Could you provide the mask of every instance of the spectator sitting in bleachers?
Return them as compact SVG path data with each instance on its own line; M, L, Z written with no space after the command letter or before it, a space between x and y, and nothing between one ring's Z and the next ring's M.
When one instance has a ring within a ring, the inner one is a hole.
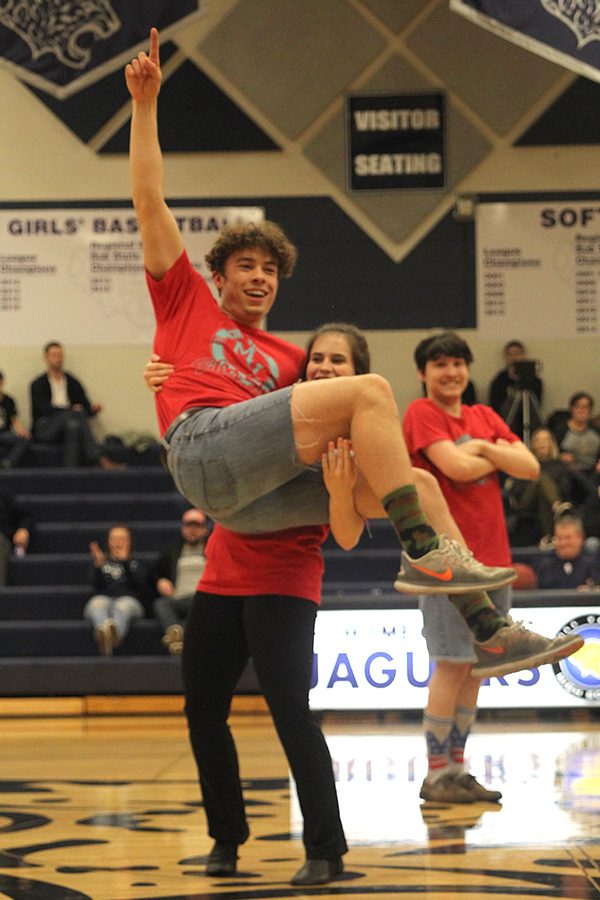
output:
M8 563L13 552L17 555L24 555L29 544L31 527L31 517L21 506L9 492L3 490L0 494L0 586L4 586L7 581Z
M540 463L540 475L536 481L526 481L519 479L506 479L504 485L505 496L508 502L507 519L512 546L535 544L542 539L551 538L555 516L572 507L572 483L571 474L566 464L560 460L558 446L549 428L541 427L534 432L531 439L531 450Z
M200 509L190 508L183 513L181 522L180 537L159 558L150 571L150 579L159 595L155 600L153 606L154 613L161 626L163 633L162 641L172 655L177 655L181 653L183 645L183 625L187 617L206 561L205 548L208 535L208 519Z
M96 441L88 422L102 410L101 404L90 403L83 385L70 373L63 370L64 348L58 341L51 341L43 348L47 370L31 382L30 387L33 438L37 441L61 445L63 453L63 466L89 466L98 465L104 468L121 468L123 464L116 463L108 458Z
M0 449L5 450L6 454L0 461L0 467L7 468L14 468L20 465L27 450L31 435L19 419L17 407L14 398L4 392L4 374L0 371Z
M567 466L585 493L578 502L583 502L586 495L594 491L600 471L600 435L591 424L592 412L594 401L590 394L584 391L580 391L572 395L569 401L569 418L555 427L554 436L560 450L560 458Z
M85 605L83 615L92 622L95 640L101 655L112 655L113 649L123 641L129 630L132 620L145 617L144 599L147 586L147 574L144 565L132 556L132 542L130 529L124 525L118 524L110 528L107 538L107 550L105 554L96 541L89 544L92 561L91 582L94 594Z
M600 585L600 560L597 554L587 554L584 549L585 534L581 518L568 514L557 518L554 527L554 549L542 557L538 564L538 588L543 589L568 589L587 590Z

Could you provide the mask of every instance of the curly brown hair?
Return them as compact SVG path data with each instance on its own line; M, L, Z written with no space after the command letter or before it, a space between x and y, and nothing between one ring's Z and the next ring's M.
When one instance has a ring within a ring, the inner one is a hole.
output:
M258 248L272 255L277 262L279 276L283 278L291 276L297 259L297 249L289 240L283 231L277 224L270 221L257 222L259 223L247 222L230 225L223 228L217 240L210 251L204 258L211 272L216 272L223 275L226 262L231 254L241 249L252 248Z

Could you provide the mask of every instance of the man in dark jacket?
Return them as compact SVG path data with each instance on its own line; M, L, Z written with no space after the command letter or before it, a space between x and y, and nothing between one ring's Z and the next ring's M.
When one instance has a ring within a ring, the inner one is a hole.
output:
M538 588L543 589L590 589L600 584L600 560L597 554L586 554L584 549L585 535L581 519L573 515L564 515L557 519L554 528L554 549L538 563Z
M63 452L63 462L64 466L99 465L105 468L113 468L117 465L106 457L94 437L88 421L103 409L99 404L91 404L82 385L73 375L63 370L64 348L58 341L51 341L44 348L44 356L47 368L45 373L36 378L30 385L32 420L32 431L34 439L41 442L61 445Z
M205 564L205 548L209 530L207 517L201 510L193 508L183 512L181 524L181 536L158 559L151 572L158 595L153 606L154 612L163 629L163 642L171 654L181 654L183 638L183 623L189 612L199 579Z

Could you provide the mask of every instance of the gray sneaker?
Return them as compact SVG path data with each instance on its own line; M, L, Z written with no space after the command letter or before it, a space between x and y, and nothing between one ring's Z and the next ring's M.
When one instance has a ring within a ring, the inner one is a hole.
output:
M420 557L412 560L403 550L401 554L401 567L394 585L395 589L401 593L416 594L452 594L480 590L491 590L505 586L516 579L517 575L513 568L495 567L488 567L476 560L471 552L456 541L439 534L439 547Z
M481 679L491 676L500 676L549 663L553 663L574 653L582 647L584 642L581 636L560 634L553 638L548 638L528 630L520 622L500 628L497 632L484 642L473 642L477 660L471 670L471 676Z
M493 802L497 803L502 799L502 792L488 789L479 783L473 775L469 773L464 773L459 775L455 776L458 784L469 792L475 802Z
M420 790L420 798L427 801L451 803L472 803L476 801L470 790L463 786L449 773L434 780L427 778L424 780Z

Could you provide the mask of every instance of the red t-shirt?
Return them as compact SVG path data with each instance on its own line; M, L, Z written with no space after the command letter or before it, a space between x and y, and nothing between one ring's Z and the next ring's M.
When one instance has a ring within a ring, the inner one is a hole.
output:
M451 511L469 547L477 559L487 565L506 566L512 564L502 499L497 473L492 473L476 482L457 482L446 476L425 455L426 448L438 440L449 440L457 444L468 438L479 438L494 442L500 438L513 442L520 440L490 407L479 404L471 406L462 405L460 417L451 416L429 399L424 398L412 402L405 411L403 421L404 435L413 465L430 471L437 479Z
M175 370L156 397L156 405L161 435L176 416L190 407L224 407L297 382L305 351L297 346L259 329L239 324L223 313L204 279L193 267L184 250L180 257L160 281L145 273L156 317L155 353L175 366Z
M299 527L276 532L253 535L235 533L216 524L206 546L206 562L197 589L209 593L237 596L278 595L299 597L320 604L324 564L321 552L321 547L329 532L328 526L320 525Z

